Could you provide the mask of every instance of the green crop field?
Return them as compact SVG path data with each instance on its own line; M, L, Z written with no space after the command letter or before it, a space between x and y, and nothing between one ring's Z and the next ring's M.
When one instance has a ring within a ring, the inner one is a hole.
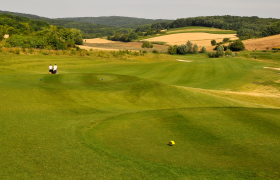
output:
M203 55L172 56L163 54L147 54L143 56L132 56L125 58L107 58L87 56L82 57L61 55L19 55L1 52L0 60L0 179L68 179L226 179L280 179L280 77L280 71L262 67L280 67L278 52L266 56L261 51L259 55L265 59L241 58L207 58ZM48 74L49 63L58 65L58 74ZM167 145L170 140L176 141L174 146Z

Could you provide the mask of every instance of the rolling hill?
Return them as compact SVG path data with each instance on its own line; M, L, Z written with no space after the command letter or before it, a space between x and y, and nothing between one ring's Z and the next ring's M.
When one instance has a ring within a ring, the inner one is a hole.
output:
M101 17L81 17L63 18L57 18L60 20L66 20L78 22L83 22L87 23L100 24L117 27L134 28L135 28L140 25L156 23L157 22L166 21L170 21L172 20L158 19L153 20L155 19L136 18L132 17L114 16L105 16Z

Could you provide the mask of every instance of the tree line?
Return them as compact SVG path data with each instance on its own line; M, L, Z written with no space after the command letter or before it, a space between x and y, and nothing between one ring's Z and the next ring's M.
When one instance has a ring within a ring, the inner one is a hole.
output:
M263 37L278 34L280 34L280 30L279 26L280 20L271 18L260 18L256 16L249 17L231 16L228 15L224 16L211 16L199 17L183 18L177 19L173 21L163 21L157 22L150 24L140 25L134 29L134 32L138 34L138 36L146 36L161 33L161 30L192 26L199 26L210 27L227 30L233 30L237 31L237 35L241 40L248 39L256 37Z
M178 19L171 22L166 21L153 23L150 28L158 29L181 28L179 27L196 26L212 27L226 30L233 30L237 31L237 36L241 39L249 39L255 37L262 37L276 34L280 34L279 29L279 24L280 20L272 18L260 18L256 16L249 17L245 17L235 16L225 15L227 16L208 16L202 17L182 18Z
M75 47L75 45L79 45L83 44L83 41L81 31L76 29L70 29L62 27L53 26L46 22L41 20L34 20L24 17L14 15L5 13L0 15L0 40L3 40L3 36L8 33L10 36L5 42L5 47L14 47L35 48L58 49L66 49L70 47Z

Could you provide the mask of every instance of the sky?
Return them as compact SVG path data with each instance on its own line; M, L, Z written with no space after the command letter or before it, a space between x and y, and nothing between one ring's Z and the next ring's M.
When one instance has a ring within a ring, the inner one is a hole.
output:
M51 18L76 17L88 17L111 16L122 16L143 18L152 19L172 19L192 17L202 16L223 15L250 16L256 16L264 18L276 18L280 19L280 0L236 0L232 1L218 0L161 0L100 0L26 0L0 0L0 10L30 14Z

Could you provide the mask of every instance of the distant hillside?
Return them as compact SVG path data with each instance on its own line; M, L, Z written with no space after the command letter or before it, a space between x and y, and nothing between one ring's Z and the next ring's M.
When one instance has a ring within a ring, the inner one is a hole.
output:
M55 50L62 49L67 49L71 47L75 47L75 44L81 45L83 43L81 31L76 29L69 29L61 27L57 27L50 24L42 20L36 20L21 16L10 14L12 13L0 13L0 41L2 41L6 33L10 36L5 41L0 44L4 43L4 46L8 48L11 47L34 48L57 49Z
M40 20L44 20L49 19L49 18L37 16L37 15L28 14L22 13L12 12L8 11L4 11L0 10L0 13L8 13L13 14L19 16L26 17L31 19Z
M42 20L52 25L67 28L72 28L81 30L84 38L89 38L100 37L109 35L113 35L119 28L113 27L106 25L89 23L85 22L80 22L67 20L59 19L52 19L35 15L6 11L1 11L0 9L0 14L8 13L11 14L36 20Z
M96 24L100 24L117 27L131 28L135 28L140 25L156 23L156 22L165 21L170 21L172 20L157 19L155 20L151 19L137 18L131 17L113 16L105 16L101 17L81 17L63 18L59 18L57 19L64 20L80 22L91 23Z

